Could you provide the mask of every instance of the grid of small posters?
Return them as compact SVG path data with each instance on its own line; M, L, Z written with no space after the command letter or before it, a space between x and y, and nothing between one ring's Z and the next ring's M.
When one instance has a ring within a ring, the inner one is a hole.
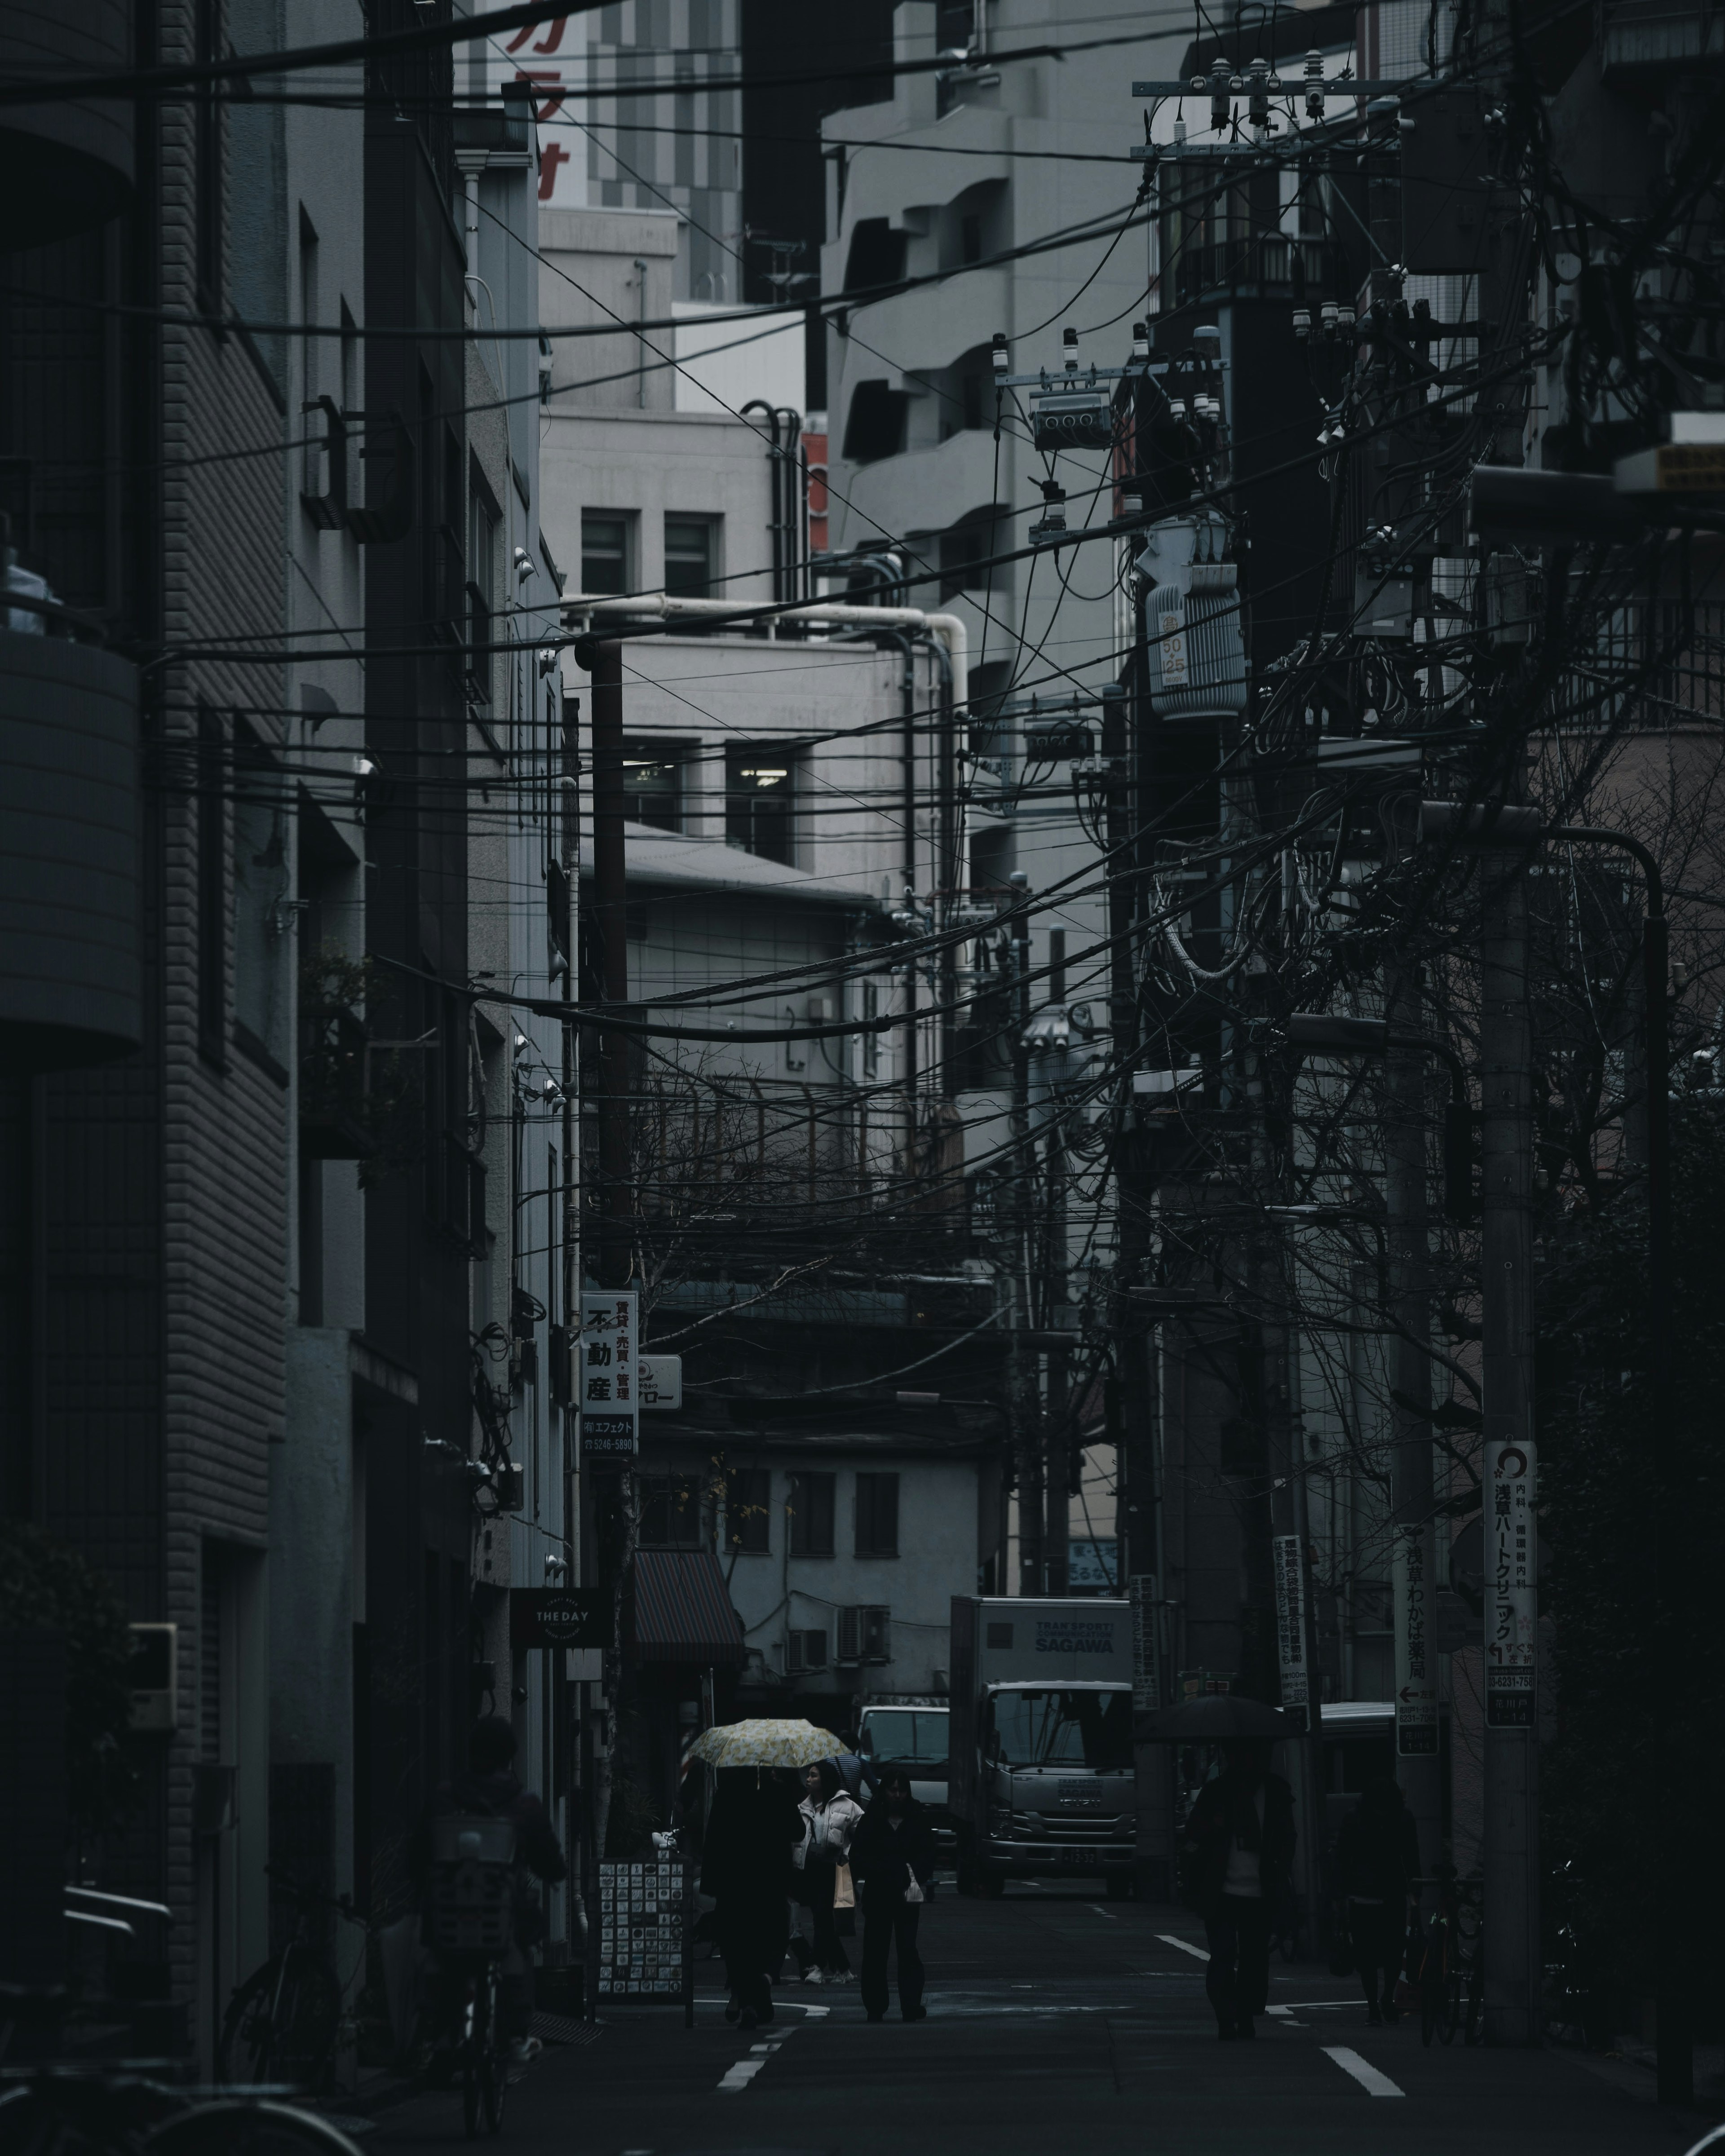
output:
M680 2001L685 1991L685 1930L688 1899L686 1868L682 1860L672 1859L647 1862L600 1864L599 1871L601 1933L598 1990L601 1995Z

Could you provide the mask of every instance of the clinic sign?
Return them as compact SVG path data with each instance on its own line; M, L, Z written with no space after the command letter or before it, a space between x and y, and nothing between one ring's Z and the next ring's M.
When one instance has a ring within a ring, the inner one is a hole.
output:
M638 1299L634 1291L586 1290L581 1293L576 1393L580 1414L581 1455L583 1460L632 1460L638 1452L641 1385L639 1360Z
M1493 1439L1488 1428L1485 1452L1485 1656L1487 1727L1532 1729L1536 1724L1536 1537L1537 1462L1533 1442L1526 1437Z
M1396 1752L1399 1757L1435 1756L1439 1750L1439 1702L1436 1659L1434 1528L1430 1522L1423 1525L1401 1524L1395 1528L1392 1553L1394 1607Z
M1298 1536L1275 1537L1273 1546L1278 1656L1282 1709L1302 1732L1310 1727L1311 1688L1307 1645L1306 1604L1306 1571L1302 1546Z

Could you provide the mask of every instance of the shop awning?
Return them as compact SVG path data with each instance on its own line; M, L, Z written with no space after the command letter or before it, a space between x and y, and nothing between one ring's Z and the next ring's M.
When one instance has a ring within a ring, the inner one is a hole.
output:
M644 1551L636 1555L634 1585L633 1639L636 1659L644 1663L675 1663L703 1667L741 1666L745 1659L742 1623L731 1605L719 1559L711 1553Z

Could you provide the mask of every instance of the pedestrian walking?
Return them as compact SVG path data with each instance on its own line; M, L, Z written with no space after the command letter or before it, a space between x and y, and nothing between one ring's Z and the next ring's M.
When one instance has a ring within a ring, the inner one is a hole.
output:
M1295 1844L1292 1796L1288 1783L1269 1772L1270 1741L1260 1738L1234 1738L1223 1743L1224 1771L1200 1790L1187 1823L1183 1846L1190 1903L1204 1919L1209 1956L1205 1982L1222 2040L1255 2037L1254 2020L1266 2006L1271 1922L1279 1902L1289 1889Z
M785 1915L792 1876L792 1851L800 1824L793 1789L772 1768L719 1768L714 1804L705 1840L700 1889L715 1899L716 1936L730 1992L726 2016L748 2030L773 2019L772 1980L786 1953Z
M1419 1874L1420 1862L1417 1827L1394 1781L1385 1776L1370 1782L1353 1811L1343 1820L1337 1841L1337 1881L1345 1902L1353 1956L1363 1984L1370 2025L1399 2019L1394 1993L1405 1958L1410 1881Z
M829 1759L813 1764L805 1771L806 1794L798 1809L803 1830L792 1856L800 1889L799 1900L812 1912L814 1934L814 1963L803 1974L804 1983L849 1982L852 1973L838 1933L834 1911L841 1885L848 1897L851 1890L848 1861L853 1836L864 1815L862 1808L844 1787L836 1763Z
M889 1768L850 1843L850 1861L865 1925L860 1992L869 2021L884 2020L889 1999L888 1958L896 1950L897 1984L901 2017L906 2023L927 2018L922 1999L924 1970L916 1944L920 1913L933 1879L934 1837L926 1809L912 1799L908 1777L900 1769Z

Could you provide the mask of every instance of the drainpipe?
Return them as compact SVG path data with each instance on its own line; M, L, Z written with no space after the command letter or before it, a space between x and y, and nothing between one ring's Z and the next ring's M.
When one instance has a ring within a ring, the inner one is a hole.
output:
M877 631L900 629L926 632L941 642L952 665L952 721L954 730L965 718L968 702L968 629L957 615L906 607L875 607L839 602L819 602L789 608L775 618L780 624L805 622ZM566 595L561 603L565 624L589 623L596 617L664 619L737 617L736 601L702 599L662 593L637 596Z

